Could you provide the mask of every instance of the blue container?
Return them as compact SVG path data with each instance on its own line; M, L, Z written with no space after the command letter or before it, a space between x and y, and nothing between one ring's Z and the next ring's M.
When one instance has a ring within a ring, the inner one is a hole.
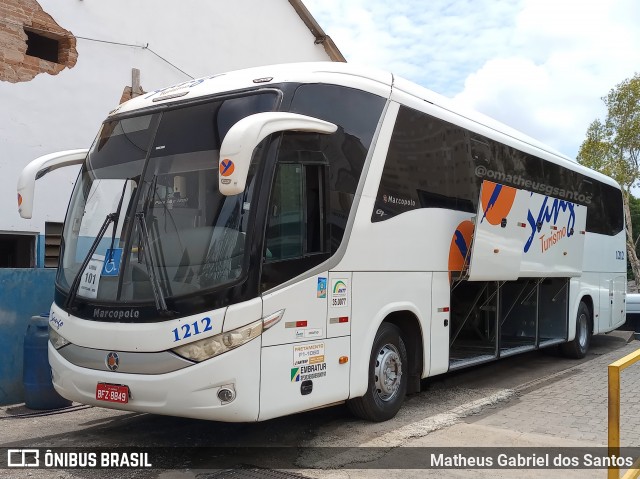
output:
M57 409L70 406L72 402L63 398L56 392L52 384L51 371L48 359L48 318L41 316L33 316L30 321L24 339L24 350L23 377L25 404L30 409Z

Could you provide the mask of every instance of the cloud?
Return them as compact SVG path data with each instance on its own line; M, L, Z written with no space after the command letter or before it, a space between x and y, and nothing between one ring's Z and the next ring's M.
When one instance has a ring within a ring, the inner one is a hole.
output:
M485 61L501 53L506 53L510 33L515 27L515 18L519 2L510 2L491 0L465 0L453 2L449 0L432 0L428 2L412 0L394 4L385 0L304 0L306 4L319 22L336 43L349 62L382 68L412 80L445 95L452 95L460 91L468 74L481 67Z
M532 136L575 158L589 123L605 113L601 97L622 80L633 75L640 60L640 40L625 12L639 9L629 1L609 0L587 3L574 0L551 1L547 0L528 0L517 17L514 35L514 56L493 58L466 78L463 89L454 100L476 109Z
M605 113L601 98L614 86L640 69L640 31L635 24L640 17L640 3L635 0L518 0L514 1L486 0L408 0L394 4L385 0L304 0L309 9L342 51L348 61L389 70L512 126L572 157L576 155L589 123Z

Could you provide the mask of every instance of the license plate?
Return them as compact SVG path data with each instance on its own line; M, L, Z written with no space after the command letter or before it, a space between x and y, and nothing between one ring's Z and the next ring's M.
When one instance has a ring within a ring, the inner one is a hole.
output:
M127 404L129 397L129 388L125 385L121 385L102 383L98 383L96 389L96 400L110 402Z

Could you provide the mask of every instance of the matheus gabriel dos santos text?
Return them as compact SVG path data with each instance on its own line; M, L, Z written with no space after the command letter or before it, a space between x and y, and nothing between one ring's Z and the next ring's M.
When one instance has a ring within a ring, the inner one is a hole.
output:
M431 453L430 458L430 467L435 468L454 468L458 467L469 468L489 468L494 467L517 468L587 468L632 467L635 458L612 455L608 456L601 456L592 454L574 455L552 454L547 453L539 454L533 453L528 455L520 453L510 454L505 453L487 456L472 456L461 454L448 455Z

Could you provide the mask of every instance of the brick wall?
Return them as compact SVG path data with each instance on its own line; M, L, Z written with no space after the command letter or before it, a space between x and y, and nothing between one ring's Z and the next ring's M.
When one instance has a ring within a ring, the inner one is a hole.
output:
M59 26L52 17L43 10L36 0L1 0L0 5L0 81L7 81L12 83L29 81L42 72L55 75L65 68L72 68L76 63L78 54L76 48L76 40L72 33ZM31 56L26 54L27 50L27 36L25 28L43 37L51 38L58 41L58 63Z
M138 87L138 91L134 92L132 87L127 85L124 89L119 103L121 104L131 99L141 95L145 93L145 91L140 87Z

